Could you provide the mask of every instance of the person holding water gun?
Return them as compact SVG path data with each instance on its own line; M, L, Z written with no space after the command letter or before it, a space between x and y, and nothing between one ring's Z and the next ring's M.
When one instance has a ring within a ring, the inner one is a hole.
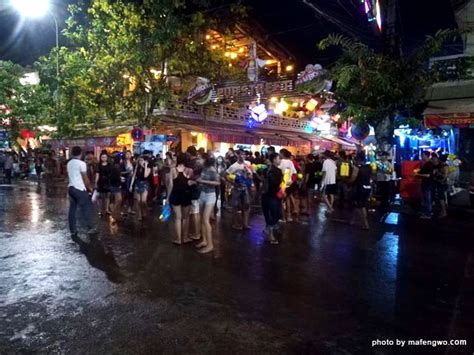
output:
M284 177L285 187L284 189L285 197L283 200L284 211L283 220L285 222L291 222L294 220L292 218L293 214L298 214L298 209L297 200L295 195L297 192L297 186L296 182L297 178L297 171L293 162L291 159L291 153L286 149L284 148L280 150L281 159L280 168L282 172Z
M228 168L226 172L226 179L233 185L231 199L233 208L241 211L241 225L237 223L238 219L236 217L234 220L233 228L239 230L245 229L246 230L250 229L249 224L250 196L249 191L252 185L252 171L251 166L244 161L244 152L240 150L235 152L238 160Z
M279 244L278 240L274 237L274 232L281 217L282 207L282 196L280 193L283 181L283 174L279 167L281 160L279 154L273 153L268 157L270 165L267 170L263 181L262 194L262 209L266 223L266 227L264 233L268 241L272 244Z

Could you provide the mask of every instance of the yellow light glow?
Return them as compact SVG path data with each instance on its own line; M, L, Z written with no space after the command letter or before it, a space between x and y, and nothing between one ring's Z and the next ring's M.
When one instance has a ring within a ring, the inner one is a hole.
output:
M239 50L239 53L243 53L244 52L244 48L242 46Z
M232 67L233 66L232 63L228 63L230 64L227 66Z
M278 102L278 98L276 97L272 97L270 100L271 103L277 103Z
M230 55L230 53L229 52L225 52L224 56L227 57L231 56Z
M237 54L235 53L231 53L230 56L231 59L236 59L237 58Z
M211 38L211 36L210 35L206 35L206 40L210 40Z
M130 75L126 74L124 74L123 77L125 79L129 79L130 77Z
M275 112L278 113L282 113L287 111L289 107L288 103L281 99L281 100L276 106Z
M294 68L293 65L287 65L286 67L286 71L289 72L293 71Z
M155 79L159 79L161 75L162 71L161 73L161 70L154 69L150 69L151 74L153 75Z
M272 59L268 60L266 60L266 65L269 65L277 63L277 61Z
M296 102L295 101L292 105L292 107L296 107L294 108L298 107L298 103Z
M191 136L195 137L196 136L199 134L196 132L191 132Z
M313 111L318 105L318 101L313 98L311 98L306 104L305 106L306 110L311 111Z
M211 49L216 49L219 47L217 45L213 45L212 44Z

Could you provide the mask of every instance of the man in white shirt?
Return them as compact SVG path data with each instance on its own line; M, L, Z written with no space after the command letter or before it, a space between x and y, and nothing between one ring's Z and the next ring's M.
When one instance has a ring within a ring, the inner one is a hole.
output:
M78 232L77 233L76 212L78 207L80 208L85 219L85 223L89 234L96 234L97 230L94 225L93 208L89 193L93 191L92 185L87 175L87 167L85 162L80 159L82 151L80 147L76 146L71 149L72 159L67 164L67 170L69 181L68 188L68 192L70 199L69 215L68 216L70 229L72 237L76 237Z
M333 154L329 151L324 152L325 159L323 165L322 171L323 175L322 180L322 184L324 188L325 193L324 194L324 201L328 207L328 212L331 213L334 211L334 197L337 193L336 177L337 175L337 166L335 162L332 158Z

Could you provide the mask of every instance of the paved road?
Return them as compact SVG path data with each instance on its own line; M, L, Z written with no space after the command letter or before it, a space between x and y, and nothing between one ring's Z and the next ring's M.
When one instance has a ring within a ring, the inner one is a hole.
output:
M252 218L252 231L240 233L231 229L232 213L225 212L217 222L216 251L209 255L197 254L192 246L177 247L171 244L171 225L156 220L141 224L129 221L117 228L102 220L99 239L70 240L65 219L67 203L63 190L48 193L29 184L12 188L0 187L0 353L19 352L50 352L104 354L152 353L321 354L472 354L474 350L474 288L473 217L461 211L446 221L421 222L415 218L393 213L384 223L377 223L373 231L366 233L341 222L325 219L323 208L317 208L308 225L285 224L279 246L268 246L262 239L263 218L256 212ZM398 339L438 340L467 339L467 346L409 347L372 346L372 340ZM342 212L337 218L343 220L346 212Z

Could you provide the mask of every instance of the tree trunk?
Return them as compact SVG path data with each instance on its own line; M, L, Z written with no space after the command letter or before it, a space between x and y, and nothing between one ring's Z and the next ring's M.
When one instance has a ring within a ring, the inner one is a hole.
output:
M387 116L382 120L374 127L376 140L377 140L377 144L379 148L385 151L389 150L393 142L393 123L391 119Z

